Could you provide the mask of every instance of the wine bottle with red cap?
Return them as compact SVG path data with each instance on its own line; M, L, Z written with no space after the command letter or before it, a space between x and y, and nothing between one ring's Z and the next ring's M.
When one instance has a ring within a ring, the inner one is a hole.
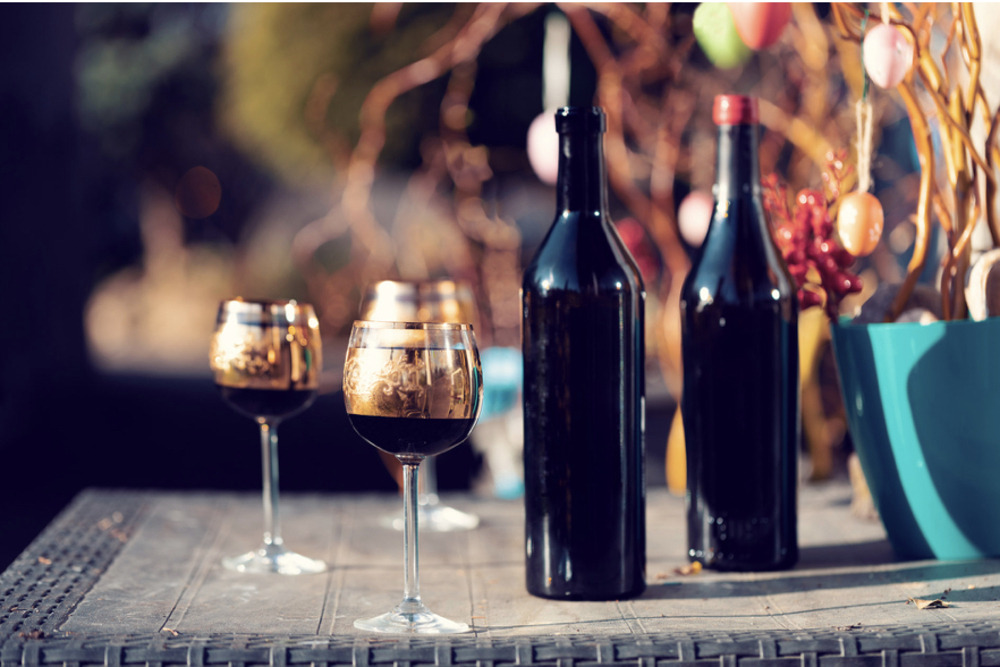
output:
M689 559L714 569L746 571L790 568L797 560L797 466L799 431L799 381L796 290L782 258L773 241L762 204L758 150L758 110L756 98L734 95L716 96L712 115L718 128L717 163L713 216L705 239L684 284L682 294L683 417L687 459L687 523Z

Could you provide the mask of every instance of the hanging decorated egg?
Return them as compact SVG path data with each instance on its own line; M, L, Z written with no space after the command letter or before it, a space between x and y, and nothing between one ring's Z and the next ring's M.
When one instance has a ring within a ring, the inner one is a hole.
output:
M883 230L884 218L883 210L879 201L875 196L867 192L852 192L842 197L837 217L837 229L840 242L846 250L856 257L865 256L871 253L878 244Z
M693 16L693 30L699 46L713 65L721 69L729 69L744 64L753 53L741 39L734 24L732 13L724 3L705 2L700 4L696 9Z
M900 30L886 23L880 23L867 32L863 44L863 57L864 65L870 79L877 85L886 89L895 87L903 80L911 67L914 53L912 44Z
M678 209L678 225L682 238L693 247L700 247L706 234L714 209L714 200L711 194L703 190L694 190L683 199Z
M556 130L554 111L546 111L535 118L529 127L527 135L527 152L530 164L540 180L549 185L556 185L558 170L559 142L558 134Z
M791 18L792 8L790 3L773 2L733 2L728 4L738 35L747 46L755 50L761 50L767 48L777 42Z

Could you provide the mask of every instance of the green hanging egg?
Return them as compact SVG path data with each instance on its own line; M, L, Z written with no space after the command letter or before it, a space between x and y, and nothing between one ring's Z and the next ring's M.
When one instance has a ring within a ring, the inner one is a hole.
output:
M722 69L729 69L744 64L753 52L741 39L736 29L731 11L724 2L706 2L700 4L696 9L693 16L693 28L696 39L701 49L715 66Z

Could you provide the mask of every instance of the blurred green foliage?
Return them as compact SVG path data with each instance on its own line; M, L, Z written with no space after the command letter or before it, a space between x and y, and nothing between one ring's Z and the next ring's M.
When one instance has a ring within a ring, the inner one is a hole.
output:
M74 14L79 43L75 64L77 109L82 127L98 139L104 153L117 160L133 160L142 165L144 156L183 141L185 133L191 134L190 124L176 122L178 109L184 112L187 120L201 115L203 110L210 108L215 86L211 64L215 56L220 28L226 20L227 8L223 5L85 4L76 7Z
M374 5L349 3L319 4L233 4L225 34L220 75L222 89L219 109L225 127L242 149L292 183L329 182L336 161L330 150L353 146L359 137L359 112L366 96L376 81L427 53L422 50L429 37L446 25L455 12L469 11L469 7L432 3L407 3L382 26L372 20ZM445 82L439 81L404 95L389 109L385 157L405 165L418 162L420 135L438 125L437 104ZM310 127L307 108L319 81L333 91L317 127Z

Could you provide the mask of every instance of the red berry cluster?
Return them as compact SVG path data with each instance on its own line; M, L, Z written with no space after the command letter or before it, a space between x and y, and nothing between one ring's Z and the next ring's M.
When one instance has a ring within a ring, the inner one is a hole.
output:
M764 207L770 217L773 237L797 286L801 309L821 305L832 320L838 316L840 302L845 295L858 292L862 289L861 278L848 270L856 259L835 240L835 226L828 209L839 194L841 182L848 172L840 155L830 155L824 178L830 195L829 199L817 190L803 189L796 195L794 210L790 207L786 187L780 183L776 175L772 174L762 180Z

